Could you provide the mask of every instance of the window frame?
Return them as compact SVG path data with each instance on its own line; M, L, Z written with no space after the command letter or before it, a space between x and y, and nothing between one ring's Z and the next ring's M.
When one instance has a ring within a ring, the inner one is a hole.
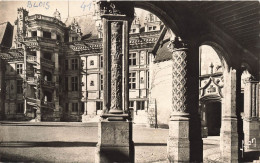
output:
M140 110L141 111L141 110L145 110L145 101L136 101L136 109L138 111ZM142 108L140 109L140 108ZM141 106L141 107L140 106Z
M78 91L78 76L73 76L75 77L71 77L71 90L74 91Z
M78 113L78 103L72 103L72 113Z
M101 101L96 101L96 111L103 110L103 102Z
M129 101L129 106L128 104L129 109L135 110L134 109L134 101ZM132 104L132 105L131 106L131 104Z
M78 70L78 59L77 58L73 58L72 60L71 58L71 69L74 70Z
M18 103L17 102L16 112L17 114L21 114L24 113L24 103L22 102Z
M100 74L100 90L102 91L104 86L103 75L104 74Z
M16 87L17 85L17 94L22 94L23 92L23 80L17 80Z
M51 39L51 37L52 33L47 31L43 31L43 36L42 34L43 38L47 38Z
M17 74L23 74L23 65L24 64L18 63L16 65L16 70Z
M128 65L131 66L136 66L137 64L137 53L135 52L131 53L129 53Z
M65 68L65 70L69 70L69 63L68 59L65 59L65 64L64 62Z
M129 75L129 89L136 89L136 72L130 72Z

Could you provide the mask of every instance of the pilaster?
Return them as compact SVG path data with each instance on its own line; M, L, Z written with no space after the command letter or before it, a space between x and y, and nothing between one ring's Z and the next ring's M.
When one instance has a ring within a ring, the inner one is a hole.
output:
M244 94L244 108L243 127L244 135L245 151L253 150L257 150L259 147L259 140L260 142L259 135L259 123L258 125L259 117L259 100L258 102L259 96L259 85L258 81L254 81L249 79L245 81Z
M54 107L55 105L54 112L54 121L60 121L60 113L61 109L60 111L59 100L60 100L59 97L59 55L57 51L55 51L54 54L54 71L53 78L55 85L54 93L53 96L54 94L53 100L54 98Z
M128 108L129 97L128 78L129 66L128 68L129 45L129 31L131 22L134 16L134 7L132 2L113 2L99 1L97 7L98 7L97 11L101 16L103 24L103 59L104 63L103 74L104 83L103 98L103 113L102 113L98 128L98 135L99 137L96 152L95 163L112 162L134 162L134 144L132 138L132 121L130 121L130 116Z
M41 28L37 28L37 37L43 37L43 32Z
M43 95L42 91L41 82L42 79L41 74L42 74L41 71L41 52L39 48L36 52L36 58L37 64L35 68L36 68L36 74L35 72L36 82L35 90L36 102L37 106L36 107L36 115L35 120L36 122L40 122L41 120L41 103Z
M237 127L238 123L237 116L237 71L231 67L230 68L226 68L223 73L224 79L224 96L222 104L222 111L221 130L221 134L220 132L221 140L221 151L222 161L225 162L238 162L238 132Z

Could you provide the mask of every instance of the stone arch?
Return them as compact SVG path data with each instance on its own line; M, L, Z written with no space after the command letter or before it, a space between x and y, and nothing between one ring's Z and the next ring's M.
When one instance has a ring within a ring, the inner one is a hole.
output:
M178 53L172 60L177 62L177 56L180 56L178 61L183 60L188 63L184 66L178 66L186 70L182 70L188 72L181 76L180 76L179 80L172 80L172 83L175 82L175 86L180 84L177 83L182 80L182 85L188 85L187 93L182 93L180 94L186 98L182 98L182 102L178 102L177 106L175 101L176 106L172 103L170 119L169 126L169 138L167 144L167 158L171 163L174 159L177 160L187 162L187 161L196 162L194 161L201 162L203 159L203 143L201 137L200 130L200 126L201 128L198 111L198 98L195 97L199 95L198 91L199 83L198 76L199 68L199 49L197 46L196 39L193 35L189 36L190 31L194 31L194 29L189 31L189 26L186 19L189 16L185 15L179 14L178 7L175 8L166 2L164 6L159 5L155 2L135 2L135 7L143 9L148 11L152 13L158 17L165 25L167 27L171 34L170 42L167 47L169 51L173 53L175 47L177 49L182 49L181 46L188 50L181 51L183 55L181 57ZM180 144L184 144L184 148L179 149L181 145L177 147L175 143L176 141ZM175 133L181 132L177 137L173 135L174 131ZM179 99L181 99L181 95L177 97L177 93L174 95ZM179 70L173 68L175 72ZM181 124L181 128L176 126ZM178 74L173 72L171 75ZM182 107L184 103L185 100L185 107ZM194 55L185 55L189 53ZM188 76L188 73L190 78L182 76ZM174 44L178 42L182 44ZM177 64L172 63L173 66ZM186 121L184 122L179 123L181 121ZM184 56L190 56L188 57L183 57ZM174 97L172 95L172 100Z
M208 45L212 47L216 52L218 56L221 61L223 68L229 70L230 67L232 67L232 63L231 58L232 58L232 54L228 49L222 42L224 42L219 37L213 34L207 34L209 35L205 35L198 39L198 42L197 42L199 46L204 45Z
M240 79L239 74L241 66L241 58L237 57L237 60L231 59L235 56L233 54L237 53L236 49L233 49L227 45L223 39L218 36L214 34L209 33L209 34L201 37L198 42L203 45L210 45L217 53L222 62L223 70L224 86L223 90L224 96L221 100L221 118L220 141L220 146L221 156L224 163L226 159L227 160L231 159L236 162L239 158L239 154L238 150L233 147L236 146L240 146L239 144L241 137L241 131L244 130L239 127L241 122L240 117L240 110L236 108L240 108L238 103L240 96L238 92L240 91ZM232 157L227 155L227 151L234 153ZM228 128L227 126L232 124L233 126L232 128ZM233 144L229 143L233 141Z
M134 5L135 5L134 7L146 10L152 13L158 17L165 25L166 27L172 31L175 35L180 36L181 31L179 30L181 29L180 26L182 25L178 25L174 19L174 18L168 15L165 11L165 8L164 10L157 6L152 3L143 1L139 2L140 1L136 1ZM170 12L175 13L173 10ZM168 7L166 6L165 6L166 8ZM173 14L176 15L178 14Z

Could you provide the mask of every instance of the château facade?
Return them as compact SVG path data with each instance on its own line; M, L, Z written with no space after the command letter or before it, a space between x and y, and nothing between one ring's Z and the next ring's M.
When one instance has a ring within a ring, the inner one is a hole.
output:
M91 21L95 21L96 27L97 35L83 35L80 24L74 19L70 22L61 22L60 13L56 10L52 17L46 16L40 14L30 15L24 8L19 8L13 31L12 39L13 41L11 48L1 52L1 65L3 68L0 73L1 81L1 100L1 118L7 120L53 121L81 121L85 122L94 121L98 121L100 115L103 107L102 101L103 85L102 27L99 25L100 18ZM151 57L150 53L159 37L161 33L163 25L161 21L154 15L148 14L146 21L142 27L138 17L136 17L131 26L129 46L130 46L129 59L129 96L130 98L129 107L132 111L132 115L136 123L146 123L147 119L147 115L149 92L149 66Z

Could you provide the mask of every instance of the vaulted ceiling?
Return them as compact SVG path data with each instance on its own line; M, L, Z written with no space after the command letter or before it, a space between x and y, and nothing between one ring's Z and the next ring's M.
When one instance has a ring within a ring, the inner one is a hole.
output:
M191 26L196 24L198 30L203 30L205 21L209 22L223 31L232 38L241 46L243 50L249 51L250 56L255 56L252 58L257 59L260 55L260 18L260 8L259 1L159 1L151 1L147 2L141 1L135 1L136 5L140 7L148 10L154 8L160 8L161 11L154 14L163 15L169 15L179 22L183 21L185 19L193 19L189 25ZM181 26L181 28L185 28L185 26ZM169 20L164 20L165 23ZM156 12L156 9L152 11ZM178 16L174 16L175 13ZM184 30L188 31L188 28ZM147 3L147 5L143 4Z
M191 9L195 13L203 15L203 16L214 23L228 34L232 36L232 37L244 47L257 56L259 55L260 43L260 8L259 1L216 1L212 2L208 1L204 1L202 2L192 2L186 3L186 6Z

